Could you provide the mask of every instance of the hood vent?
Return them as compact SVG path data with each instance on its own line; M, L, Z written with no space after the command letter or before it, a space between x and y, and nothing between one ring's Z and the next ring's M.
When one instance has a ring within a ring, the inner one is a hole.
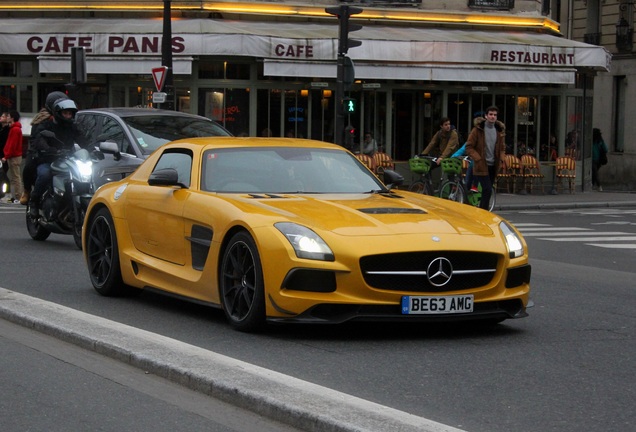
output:
M424 210L412 208L386 208L383 207L379 208L371 208L359 209L359 211L364 213L371 214L427 214Z

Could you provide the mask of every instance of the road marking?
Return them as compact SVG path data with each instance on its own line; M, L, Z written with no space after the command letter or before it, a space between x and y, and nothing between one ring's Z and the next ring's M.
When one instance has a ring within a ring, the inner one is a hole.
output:
M636 236L631 236L621 237L617 236L611 237L602 236L600 237L558 237L554 238L546 237L538 238L542 240L555 241L587 242L591 242L614 241L632 241L636 240Z
M561 237L570 236L572 237L577 236L590 234L590 232L579 232L581 231L575 232L547 232L543 231L539 232L528 232L522 231L523 237L544 237L548 235L553 235L551 234L557 235ZM633 235L632 233L618 232L603 232L604 235Z
M596 247L600 247L608 249L619 249L632 250L636 249L636 233L616 231L599 231L593 228L573 227L556 227L548 224L526 223L515 224L513 223L520 231L524 237L555 242L577 242Z
M636 249L636 244L601 244L589 243L590 246L602 247L603 248L624 249Z

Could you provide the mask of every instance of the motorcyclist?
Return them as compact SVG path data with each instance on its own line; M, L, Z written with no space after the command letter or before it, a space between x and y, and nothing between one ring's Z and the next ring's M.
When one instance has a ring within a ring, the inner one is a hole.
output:
M35 166L35 182L29 198L30 215L35 218L39 216L39 200L52 179L50 164L57 157L56 152L60 150L66 150L73 149L76 142L83 147L86 143L85 136L75 122L75 115L78 110L74 101L70 99L62 92L52 92L47 97L44 108L52 115L32 127L32 137L29 148L31 163L31 172ZM44 130L55 133L55 138L42 136ZM29 174L25 166L25 177ZM31 184L26 178L25 183Z

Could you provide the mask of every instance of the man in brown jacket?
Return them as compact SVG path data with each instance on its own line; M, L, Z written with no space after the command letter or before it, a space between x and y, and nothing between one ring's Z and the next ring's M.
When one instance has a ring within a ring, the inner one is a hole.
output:
M485 119L481 117L474 119L474 126L467 140L466 149L466 153L473 159L474 163L473 173L478 182L480 182L482 187L482 195L480 206L483 209L488 209L493 185L499 169L505 165L505 145L504 141L505 133L505 126L502 122L497 120L498 114L498 107L492 106L486 109Z

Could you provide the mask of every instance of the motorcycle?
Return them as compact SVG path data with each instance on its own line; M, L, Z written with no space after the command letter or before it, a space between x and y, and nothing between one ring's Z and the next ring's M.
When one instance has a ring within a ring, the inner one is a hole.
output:
M31 215L30 206L27 206L26 217L27 230L33 239L39 241L44 241L53 233L69 235L73 235L76 246L82 250L82 227L86 210L91 199L96 189L93 174L93 158L103 158L103 154L98 156L92 155L85 149L72 149L68 150L56 150L55 159L51 164L52 180L40 198L39 205L39 213L35 218ZM99 150L103 153L118 153L117 144L105 142L100 144ZM54 132L44 131L40 133L49 139L56 139Z
M4 198L6 194L10 194L10 183L4 171L3 164L0 160L0 199Z

